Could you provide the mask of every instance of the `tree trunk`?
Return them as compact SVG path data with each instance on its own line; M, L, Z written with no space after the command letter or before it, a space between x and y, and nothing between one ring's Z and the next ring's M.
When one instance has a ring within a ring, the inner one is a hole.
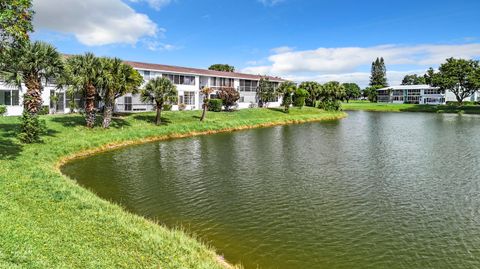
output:
M202 115L200 119L200 121L204 121L204 120L206 117L206 113L208 105L207 103L204 103L202 107L203 108Z
M163 105L158 105L157 103L156 116L156 117L155 121L156 125L160 125L161 123L161 114Z
M109 128L110 125L112 120L113 110L113 101L111 100L106 100L105 107L104 105L103 122L102 127L105 128Z
M24 108L32 115L37 115L41 108L42 104L42 98L41 94L42 88L41 83L37 78L33 77L29 77L27 81L26 82L27 91L24 97Z
M86 126L89 128L93 128L95 124L96 115L95 112L95 97L96 91L95 86L91 85L87 85L86 94L85 110Z

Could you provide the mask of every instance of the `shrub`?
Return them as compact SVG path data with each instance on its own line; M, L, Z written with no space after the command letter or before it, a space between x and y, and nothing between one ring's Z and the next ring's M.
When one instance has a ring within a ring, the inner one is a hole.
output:
M2 105L0 105L0 116L2 116L6 114L7 110L6 106Z
M39 120L39 119L38 115L32 115L26 111L24 111L22 115L21 131L19 135L19 139L24 143L28 143L27 144L39 142L41 141L40 136L43 131L45 128L45 122Z
M340 101L336 100L332 101L333 100L327 100L319 102L319 108L328 111L336 111L340 110L341 106L341 105Z
M297 88L294 93L294 106L301 108L305 105L305 101L309 94L307 90L301 88Z
M170 104L164 104L163 106L163 110L166 111L171 111L172 109L172 105Z
M178 107L179 111L184 111L186 109L186 105L183 103L179 104Z
M49 106L42 106L38 113L38 115L48 115L50 111Z
M226 111L230 111L232 107L236 105L238 100L240 99L240 95L238 91L231 87L223 87L218 91L217 96L218 94L219 99L221 99L223 104Z
M208 102L208 110L211 111L216 112L220 112L222 110L223 102L221 99L210 99Z
M450 106L460 106L459 102L455 101L447 101L446 104ZM478 105L478 102L466 101L465 102L464 100L463 105L468 105L466 106L473 105Z

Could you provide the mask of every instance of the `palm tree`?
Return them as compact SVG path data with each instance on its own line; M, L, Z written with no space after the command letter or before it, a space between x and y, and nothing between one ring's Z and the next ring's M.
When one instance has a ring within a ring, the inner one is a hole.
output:
M292 104L293 101L292 96L295 91L297 87L296 87L295 83L291 82L292 81L289 81L281 83L277 90L278 92L279 93L283 95L282 105L284 106L284 111L285 113L289 113L289 109Z
M105 74L102 87L99 89L99 93L104 102L103 123L103 128L109 128L111 122L115 100L117 98L128 93L136 93L143 82L143 78L138 71L134 69L129 65L125 64L120 58L101 58L101 60L105 69Z
M21 88L23 83L27 89L23 99L24 112L23 113L20 138L24 143L31 143L40 141L41 126L37 116L43 103L42 98L43 85L42 84L59 77L63 71L63 63L60 53L51 45L44 42L36 41L34 42L25 42L15 47L6 47L0 51L0 74L8 84Z
M204 96L202 108L203 109L201 119L200 117L200 121L204 121L204 120L206 117L206 113L208 108L208 104L210 99L210 94L213 93L213 89L208 87L204 87L201 91L201 94Z
M69 83L75 87L83 90L85 97L85 113L86 127L93 128L95 124L96 113L95 108L95 98L97 94L97 88L103 84L105 79L104 66L101 60L91 53L85 53L87 54L71 56L67 59L67 63L69 76Z
M155 121L156 125L161 125L161 113L164 105L168 103L172 103L176 102L178 97L178 93L175 86L169 79L162 77L157 77L157 78L150 80L145 87L145 88L141 93L141 98L142 102L146 103L150 103L155 102L156 108L156 117Z
M60 54L55 47L47 43L39 41L33 42L24 42L21 46L13 48L7 48L3 50L1 55L3 64L0 68L3 77L7 83L20 87L23 82L27 89L23 102L24 107L31 116L36 116L40 110L43 102L42 97L43 86L41 82L46 82L58 78L63 71L63 62Z

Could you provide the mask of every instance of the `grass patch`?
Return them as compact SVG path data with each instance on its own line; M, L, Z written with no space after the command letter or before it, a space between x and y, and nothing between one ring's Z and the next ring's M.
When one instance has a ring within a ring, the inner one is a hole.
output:
M347 111L360 110L367 111L390 112L418 112L441 113L453 113L476 114L480 114L480 106L476 105L466 105L462 106L446 105L430 105L408 104L377 103L374 103L362 101L359 102L342 103L342 108Z
M83 117L79 115L42 116L48 129L41 144L21 145L16 137L20 122L19 117L0 117L0 268L9 268L225 268L213 250L179 230L167 229L141 217L126 212L119 206L103 200L60 173L56 165L63 159L110 145L126 144L169 137L213 132L221 130L238 129L279 124L340 118L346 114L339 112L326 112L312 108L294 109L289 114L269 109L249 109L231 113L208 113L205 123L198 122L201 111L164 112L165 124L157 127L152 124L155 115L151 113L130 115L115 118L109 130L85 128ZM101 124L101 118L96 121Z

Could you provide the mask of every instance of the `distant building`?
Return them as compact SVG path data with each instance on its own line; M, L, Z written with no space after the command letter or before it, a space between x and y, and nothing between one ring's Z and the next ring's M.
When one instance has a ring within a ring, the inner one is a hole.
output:
M449 101L457 101L455 95L450 91L443 91L436 87L433 87L429 85L401 85L397 86L393 86L382 88L377 90L378 96L378 102L396 103L419 104L430 104L434 105L439 104L444 104ZM480 94L477 92L471 96L464 99L464 101L480 101Z
M200 92L201 88L208 87L218 90L223 87L231 87L237 90L240 94L240 99L238 103L238 108L246 108L257 105L259 101L257 95L257 87L262 76L232 72L225 72L202 69L146 63L136 62L125 62L140 72L146 82L143 86L150 80L156 77L165 77L172 81L176 86L178 91L178 103L173 105L172 109L177 110L180 104L184 104L187 110L193 110L200 109L203 102L203 97ZM26 91L25 86L19 87L11 87L0 80L0 105L5 105L7 108L7 115L21 115L23 111L22 98ZM42 95L43 105L51 107L56 105L57 109L57 113L69 113L69 106L70 100L64 89L58 89L52 84L44 83L44 87ZM116 99L115 112L129 112L150 111L154 110L153 104L146 104L141 102L138 94L127 94ZM267 77L276 87L286 80L276 77ZM281 102L281 96L270 101L270 106L280 106ZM57 104L51 103L50 96L57 93L59 99ZM77 96L74 100L78 107L82 108L82 96ZM216 93L211 94L214 98Z

